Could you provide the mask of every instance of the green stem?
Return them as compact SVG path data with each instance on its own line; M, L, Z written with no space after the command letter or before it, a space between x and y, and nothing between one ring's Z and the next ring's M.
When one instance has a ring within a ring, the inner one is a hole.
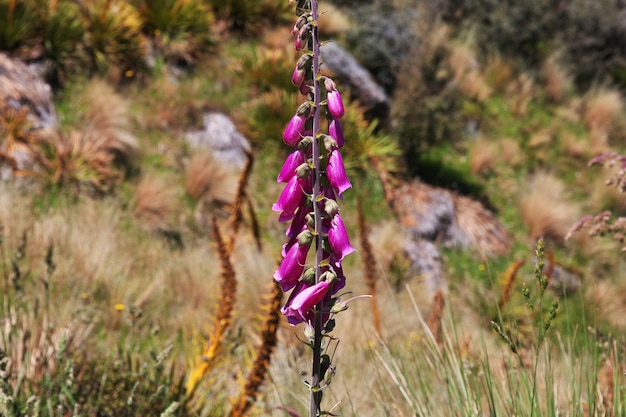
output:
M314 166L313 177L313 206L316 235L315 283L319 283L321 274L321 264L323 260L323 238L321 234L322 219L321 208L318 199L320 192L320 143L318 137L320 130L320 111L321 93L319 77L319 35L317 22L318 18L318 7L317 0L311 0L311 15L313 23L312 32L312 49L313 55L312 59L313 71L313 133L312 154ZM322 320L321 311L323 307L323 301L316 306L314 320L314 331L310 407L310 417L319 417L321 398L320 384L321 362Z

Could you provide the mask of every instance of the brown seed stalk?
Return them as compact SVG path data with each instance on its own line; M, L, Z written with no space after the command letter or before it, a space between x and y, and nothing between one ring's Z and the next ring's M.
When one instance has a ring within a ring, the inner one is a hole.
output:
M428 327L430 330L438 345L441 345L442 339L442 319L443 313L445 306L445 300L443 290L439 289L433 297L432 309L430 317L428 321Z
M203 376L207 373L211 366L213 360L219 352L224 335L231 323L232 314L236 300L237 283L236 274L230 257L231 251L220 230L215 217L212 217L213 234L216 244L221 266L221 293L218 303L219 307L215 323L215 328L197 366L192 370L186 387L188 396L192 397L199 382Z
M231 412L231 417L244 417L256 399L259 393L259 389L265 380L270 363L272 354L277 342L277 332L280 321L280 307L282 300L282 291L279 282L273 281L271 294L269 295L267 304L264 306L265 314L265 319L262 327L261 334L262 342L257 351L257 356L248 374L243 389L238 398L234 400Z
M360 198L357 201L357 217L362 254L366 284L369 292L372 297L371 299L374 324L375 329L378 334L381 334L381 330L380 317L376 299L376 265L377 265L369 239L369 235Z
M505 304L509 301L512 289L518 272L521 267L525 262L522 260L518 260L512 264L507 268L503 274L503 285L502 290L501 297L498 306L501 311Z
M252 169L254 159L251 152L247 152L247 159L246 164L240 176L237 188L237 192L230 216L228 221L231 231L231 235L228 244L228 249L231 250L234 244L235 239L237 235L243 219L243 206L247 199L246 189Z

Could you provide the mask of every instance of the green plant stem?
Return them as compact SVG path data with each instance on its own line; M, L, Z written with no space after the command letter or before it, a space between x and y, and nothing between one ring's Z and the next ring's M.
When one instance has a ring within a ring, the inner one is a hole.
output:
M313 179L313 205L316 236L315 284L320 283L321 270L320 266L323 260L323 238L321 234L322 224L321 206L317 200L320 193L320 143L317 135L320 130L320 97L321 91L319 77L319 34L317 22L318 16L318 7L317 0L311 0L311 9L313 24L312 30L313 70L313 131L312 154L314 166ZM317 417L320 411L321 395L320 387L321 371L322 312L323 300L315 307L314 324L314 331L311 388L310 401L310 417Z

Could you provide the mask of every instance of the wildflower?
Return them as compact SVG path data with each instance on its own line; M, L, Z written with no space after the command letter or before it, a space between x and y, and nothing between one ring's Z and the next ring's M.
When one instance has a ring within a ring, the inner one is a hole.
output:
M352 187L352 186L347 176L341 155L338 149L331 151L328 160L328 164L326 170L326 176L331 186L340 198L344 191Z
M296 150L289 155L285 161L281 170L278 176L277 181L287 183L295 174L296 168L304 162L304 155L300 150Z
M279 283L284 291L288 291L295 287L304 269L308 252L310 245L302 245L298 242L288 250L279 267L275 272L273 276L275 280Z
M338 90L328 91L327 98L327 102L328 110L334 119L341 119L344 114L344 107L342 99L340 94Z
M294 174L288 182L276 203L272 207L272 211L281 212L280 221L287 221L294 217L295 211L301 203L304 197L303 189L304 183L304 179L298 179Z
M345 141L340 121L336 119L332 119L329 125L328 129L329 135L333 137L337 143L338 148L342 148L345 144Z
M331 225L328 231L328 240L333 253L333 254L339 262L346 256L354 252L355 248L351 246L349 239L348 234L340 214L337 213L331 221Z
M283 137L285 143L291 146L296 146L302 137L302 134L305 128L305 124L307 117L302 114L296 113L292 118L285 129Z
M329 281L322 281L309 287L306 282L301 283L296 290L294 290L289 299L281 311L287 318L290 325L295 325L307 321L307 317L316 304L320 302L326 295L331 284Z

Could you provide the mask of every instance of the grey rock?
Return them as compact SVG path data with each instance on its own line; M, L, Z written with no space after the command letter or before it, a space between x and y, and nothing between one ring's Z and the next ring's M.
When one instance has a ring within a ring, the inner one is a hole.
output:
M383 122L387 119L391 104L390 99L382 87L376 83L370 73L362 66L361 66L351 54L335 42L329 42L321 46L321 54L324 67L334 74L335 80L348 87L351 97L359 101L364 110L365 116L370 120L375 118Z
M203 116L203 130L192 131L185 133L185 139L191 148L198 149L202 149L210 151L216 160L225 165L240 169L244 167L251 149L249 142L238 130L230 118L222 113L215 112L207 113Z
M4 54L0 53L0 118L12 118L25 113L26 119L24 124L21 128L21 133L34 137L54 136L58 128L58 122L53 100L52 89L38 74L23 63ZM9 143L5 137L0 145L0 151L8 157L0 166L0 176L4 181L13 177L14 170L31 170L35 169L31 152L28 143Z

